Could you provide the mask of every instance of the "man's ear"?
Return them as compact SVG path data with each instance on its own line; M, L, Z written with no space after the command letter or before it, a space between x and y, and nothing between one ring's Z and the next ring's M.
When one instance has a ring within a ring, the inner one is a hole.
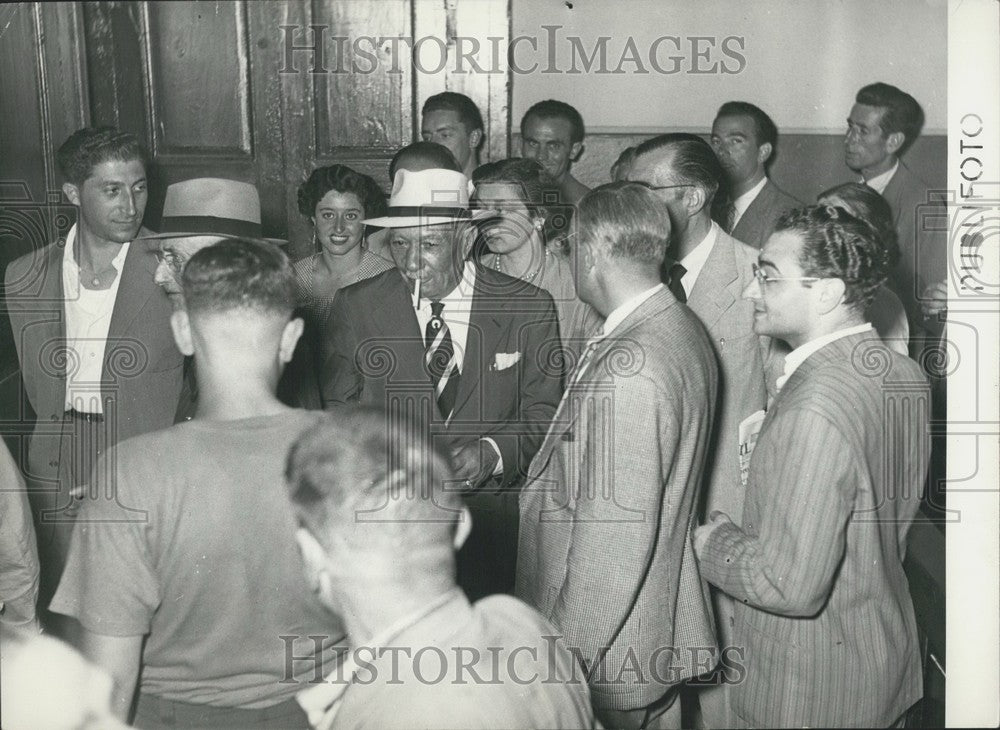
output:
M62 190L71 203L76 206L80 206L80 193L79 189L74 183L67 182L62 185Z
M453 541L453 546L456 552L462 547L469 535L472 528L472 516L467 506L463 506L460 517L457 523L455 535Z
M705 192L700 186L693 185L685 188L683 195L684 208L690 218L694 216L707 206L707 198Z
M480 144L483 139L483 130L477 129L469 133L470 148L473 150L477 150Z
M322 591L329 580L328 575L324 582L325 569L327 560L326 552L313 535L305 527L298 527L295 535L305 567L305 573L311 588L318 592Z
M905 135L901 132L893 132L886 137L886 150L891 154L897 154L905 142Z
M821 287L820 296L818 301L819 311L822 314L827 314L842 304L846 293L846 286L844 281L838 278L826 279L817 282Z
M582 142L574 142L571 146L569 158L572 163L577 162L582 154L584 148Z
M279 358L282 363L288 363L292 359L295 348L304 330L304 322L302 318L295 317L286 324L282 333L279 348Z
M763 164L767 162L773 151L772 143L766 142L759 146L757 158L759 164Z
M174 340L180 352L186 356L190 356L194 354L193 340L190 326L190 322L188 314L186 310L175 310L171 315L170 322Z

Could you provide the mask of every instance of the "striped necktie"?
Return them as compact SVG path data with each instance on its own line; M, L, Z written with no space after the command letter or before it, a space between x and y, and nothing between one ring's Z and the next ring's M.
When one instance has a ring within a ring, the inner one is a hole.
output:
M460 375L457 358L449 329L442 316L444 305L441 301L431 301L432 316L427 324L425 335L426 350L425 355L425 363L431 378L439 411L446 421L450 420L455 403Z

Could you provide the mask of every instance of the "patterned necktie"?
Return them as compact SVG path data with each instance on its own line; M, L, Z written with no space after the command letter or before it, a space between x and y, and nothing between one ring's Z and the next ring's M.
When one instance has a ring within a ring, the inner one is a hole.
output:
M687 297L682 281L683 276L688 272L678 261L669 266L666 284L668 288L679 302L686 303Z
M435 397L440 413L447 422L451 418L455 403L460 375L455 351L449 329L441 315L444 307L441 301L431 301L432 315L427 325L425 333L426 352L425 361L435 392Z
M731 234L735 226L736 220L736 209L734 203L729 203L724 210L724 219L722 223L725 233Z

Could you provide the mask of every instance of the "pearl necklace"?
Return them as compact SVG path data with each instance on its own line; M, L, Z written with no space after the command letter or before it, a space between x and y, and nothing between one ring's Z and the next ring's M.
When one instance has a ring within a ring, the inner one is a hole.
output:
M551 254L547 248L543 248L544 253L542 262L536 270L526 277L520 277L525 281L529 283L533 281L542 271L545 265L545 259ZM494 270L503 273L508 273L503 270L501 256L500 254L494 254Z

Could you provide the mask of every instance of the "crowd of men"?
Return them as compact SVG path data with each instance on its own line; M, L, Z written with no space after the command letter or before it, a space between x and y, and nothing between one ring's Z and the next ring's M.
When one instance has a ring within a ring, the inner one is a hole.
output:
M279 242L263 236L257 190L248 183L199 177L170 185L157 234L144 228L148 159L135 136L112 128L81 129L61 146L57 159L78 220L63 238L8 265L4 294L35 428L17 463L0 447L4 727L47 727L476 728L900 726L923 692L916 621L902 562L929 466L930 392L926 376L905 351L937 325L945 243L913 223L928 189L899 157L921 130L921 107L903 91L879 82L861 89L848 118L844 161L892 208L900 262L878 226L841 206L804 204L767 177L778 131L764 110L741 100L722 104L708 138L680 132L655 136L622 154L608 183L590 190L570 174L586 137L582 118L568 103L547 99L530 108L521 122L521 153L538 163L574 217L560 237L572 264L575 294L600 320L577 344L563 342L553 294L473 256L477 227L494 213L469 202L484 132L481 114L469 98L448 91L426 100L419 141L396 154L385 214L367 218L369 248L381 265L334 296L316 370L317 406L296 399L303 330L295 271ZM899 350L873 330L870 305L887 286L903 302L912 339ZM33 661L65 662L66 690L47 703ZM75 646L89 663L36 631L40 626Z

